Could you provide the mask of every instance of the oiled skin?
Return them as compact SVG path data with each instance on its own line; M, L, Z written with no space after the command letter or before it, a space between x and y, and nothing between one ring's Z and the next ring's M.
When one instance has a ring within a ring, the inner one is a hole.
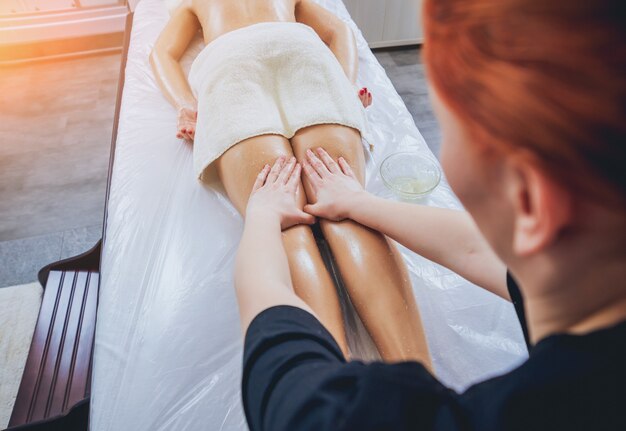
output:
M269 0L241 0L235 1L213 0L191 0L191 7L202 26L204 39L207 44L217 37L227 32L259 22L281 21L296 22L295 7L298 1L294 0L273 1Z
M390 361L418 359L430 367L430 358L418 310L404 263L394 245L383 235L352 221L334 222L321 219L320 224L354 305L384 359ZM206 44L227 32L260 22L300 22L311 26L334 53L350 81L355 83L358 70L358 56L354 36L350 28L338 18L310 0L188 0L177 9L157 41L151 59L157 80L165 95L184 118L186 110L194 112L196 101L178 61L197 32L201 28ZM280 156L295 156L302 163L307 149L323 146L333 157L343 156L363 183L365 172L365 163L360 133L354 129L339 125L314 125L300 130L290 140L278 135L264 135L251 138L234 145L214 163L229 198L242 215L256 177L265 164L271 164ZM310 227L301 225L285 230L283 236L295 292L313 309L338 342L345 354L349 356L338 296L330 275L325 267ZM312 196L306 180L299 190L299 203L302 208Z
M223 34L253 24L263 22L300 22L312 27L335 54L351 82L355 83L358 66L358 55L353 33L347 25L331 13L310 0L184 0L174 12L156 42L151 58L156 77L165 95L176 108L194 108L196 101L178 61L200 28L206 44Z

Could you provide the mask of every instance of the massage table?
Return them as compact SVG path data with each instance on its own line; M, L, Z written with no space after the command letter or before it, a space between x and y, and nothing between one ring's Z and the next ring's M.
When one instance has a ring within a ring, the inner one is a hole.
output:
M134 11L117 114L107 195L91 388L90 423L91 431L150 430L246 430L240 394L242 337L233 285L234 258L242 230L242 219L217 183L200 183L193 174L191 145L175 138L176 114L158 89L147 58L169 15L162 0L141 0ZM409 271L415 295L420 308L436 374L445 383L459 391L476 381L507 371L527 357L523 337L512 305L441 267L399 246ZM360 61L358 84L370 88L376 100L367 110L374 150L367 153L367 189L380 196L394 198L381 182L378 171L382 159L395 151L414 151L435 160L404 104L340 0L316 0L349 24L356 34ZM347 313L348 336L357 356L368 361L378 356L344 294L341 298ZM438 188L422 203L438 207L461 208L444 178ZM182 60L187 69L203 43L196 39Z

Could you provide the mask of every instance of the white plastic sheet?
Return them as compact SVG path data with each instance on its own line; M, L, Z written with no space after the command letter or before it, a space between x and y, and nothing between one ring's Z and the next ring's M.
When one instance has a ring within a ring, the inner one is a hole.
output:
M175 138L176 113L160 93L148 63L148 53L169 15L161 0L142 0L136 9L120 119L103 256L92 387L91 429L95 431L146 430L246 430L240 398L242 339L233 287L234 256L242 230L242 219L225 196L219 184L201 184L193 175L191 147ZM424 322L438 377L457 390L486 377L505 371L522 360L526 351L512 305L474 286L441 267L401 248ZM376 102L367 110L376 149L367 158L367 188L376 194L391 197L378 176L378 166L387 154L401 150L415 150L434 159L403 103L340 0L318 0L320 4L350 23L357 34L360 59L359 83L374 92ZM460 206L444 181L426 202L430 205L456 208ZM185 58L187 66L203 44L198 40Z

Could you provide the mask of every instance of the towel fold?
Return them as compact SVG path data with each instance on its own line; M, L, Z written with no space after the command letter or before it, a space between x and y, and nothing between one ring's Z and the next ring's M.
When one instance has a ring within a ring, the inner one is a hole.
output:
M334 55L310 26L299 23L285 22L264 22L241 28L221 35L206 46L193 62L189 75L189 81L198 101L198 117L193 150L194 170L199 179L206 179L211 164L229 148L245 139L264 134L279 134L289 139L301 128L317 124L340 124L360 130L362 136L366 133L367 121L365 111L353 86Z

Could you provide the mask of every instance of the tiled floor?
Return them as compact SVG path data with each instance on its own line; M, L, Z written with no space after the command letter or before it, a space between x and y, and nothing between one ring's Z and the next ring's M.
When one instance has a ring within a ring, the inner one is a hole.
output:
M428 95L428 86L423 67L419 48L410 48L375 52L378 61L382 64L395 87L405 103L422 135L425 139L429 147L438 158L439 155L441 135L439 126L433 113Z
M36 279L37 271L48 263L86 251L101 237L104 200L120 55L116 54L17 66L0 66L0 179L0 287L30 282Z
M37 270L48 263L86 251L101 237L104 199L120 55L106 55L22 66L0 67L0 187L0 287L36 281ZM404 49L391 51L377 51L376 55L404 100L431 149L438 155L440 134L428 100L426 83L418 49Z

